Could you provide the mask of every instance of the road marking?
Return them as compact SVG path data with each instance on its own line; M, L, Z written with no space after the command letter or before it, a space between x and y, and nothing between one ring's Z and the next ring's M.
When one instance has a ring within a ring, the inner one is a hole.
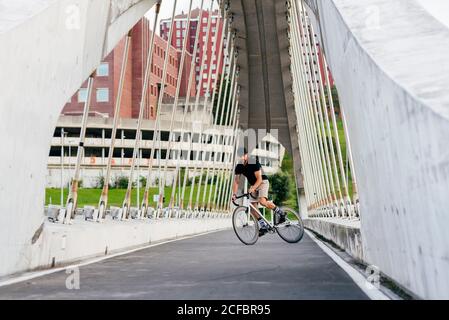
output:
M156 243L137 248L98 258L94 258L80 263L43 271L38 271L24 274L24 275L2 281L0 281L0 287L8 286L11 285L41 277L69 269L77 268L100 262L106 260L125 255L150 248L173 242L189 239L196 237L218 232L221 231L225 231L224 230L215 230L193 235L183 237Z
M345 261L326 245L316 237L313 233L308 230L304 230L307 234L326 254L330 256L333 261L347 273L350 277L365 294L372 300L391 300L388 296L367 281L365 277L357 270Z

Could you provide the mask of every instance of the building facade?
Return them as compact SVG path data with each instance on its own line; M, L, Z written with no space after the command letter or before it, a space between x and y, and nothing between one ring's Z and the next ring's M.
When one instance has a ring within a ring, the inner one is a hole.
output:
M218 75L218 70L220 70L224 62L222 58L220 66L217 65L218 61L219 45L223 30L223 19L221 18L218 10L212 12L211 23L211 36L206 46L204 45L207 39L207 30L209 14L208 10L197 9L192 10L190 28L187 27L188 14L185 13L175 16L174 29L172 35L171 44L179 50L182 50L185 36L187 36L187 46L190 52L193 56L196 33L198 28L200 28L199 39L198 44L199 48L196 57L196 70L195 74L196 84L200 86L201 94L203 97L206 92L213 89L214 81ZM160 21L160 34L163 39L168 40L169 33L172 23L171 19L165 19ZM206 57L203 75L200 75L201 69L201 62L205 54ZM212 80L210 86L207 85L208 81L209 68L212 68ZM212 54L215 44L216 57L211 61Z
M165 182L168 186L173 182L173 178L177 165L200 168L229 168L232 162L234 147L230 145L224 145L222 141L230 141L235 132L228 126L216 126L210 113L211 103L206 106L202 103L197 109L193 108L188 109L184 126L184 132L192 132L193 127L196 134L184 138L184 142L179 141L182 125L181 119L185 106L182 100L177 109L172 131L174 138L170 146L167 165L167 174L164 174L169 145L172 104L162 104L161 109L160 128L161 132L160 141L156 141L152 174L152 183L162 176L167 177ZM75 166L81 128L81 116L67 116L61 115L52 140L48 163L47 180L46 188L57 188L69 185ZM112 118L89 117L87 124L86 136L84 153L81 164L81 179L84 188L97 188L104 175L107 163L113 123ZM127 176L131 166L136 130L136 119L121 119L116 136L117 138L113 154L112 171L112 182L118 177ZM258 156L262 165L264 172L269 175L276 173L280 169L285 151L284 147L271 135L266 135L257 149L252 150L252 154ZM139 177L146 177L150 160L154 134L155 120L148 119L143 121L141 146L136 163L137 173L135 177L137 182ZM204 136L203 141L209 141L199 145L198 124L201 124ZM213 133L217 139L205 139ZM180 156L177 150L182 150ZM193 174L190 169L189 175Z
M121 104L120 117L125 118L137 118L139 114L147 57L149 50L152 33L148 19L143 17L133 28L131 32L132 37L130 47ZM119 81L125 46L125 39L122 39L114 49L103 61L97 69L93 82L93 89L89 116L114 117L115 103L118 93ZM155 119L157 102L159 97L158 86L162 81L165 55L167 51L167 41L155 34L155 39L150 80L147 93L148 97L144 110L144 119ZM164 90L164 98L171 99L175 96L181 57L181 51L172 46L168 46L169 57L167 68L166 86ZM63 108L62 115L73 116L82 115L87 95L87 80ZM192 55L187 53L181 79L180 96L184 98L187 94L194 97L195 89L193 85L189 94L187 91Z

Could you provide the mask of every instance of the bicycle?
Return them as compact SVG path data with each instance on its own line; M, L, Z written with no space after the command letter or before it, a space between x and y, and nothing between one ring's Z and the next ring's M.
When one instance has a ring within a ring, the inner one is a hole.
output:
M271 221L267 220L263 214L249 201L247 206L240 205L233 200L232 201L236 207L233 213L232 219L234 231L240 241L246 245L254 245L257 241L259 237L259 224L254 214L251 214L251 209L257 212L268 225L268 232L271 234L277 233L283 240L289 243L297 243L303 238L304 232L304 227L302 219L297 212L290 208L286 207L281 208L286 215L286 221L277 225L274 224L274 211L271 215ZM250 194L248 193L237 197L236 200L245 197L249 199Z

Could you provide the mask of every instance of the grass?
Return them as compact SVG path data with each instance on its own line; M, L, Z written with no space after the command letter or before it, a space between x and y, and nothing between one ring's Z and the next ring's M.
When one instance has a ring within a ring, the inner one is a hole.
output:
M102 189L89 189L79 189L78 200L78 207L89 206L97 206L98 204ZM126 189L109 189L109 206L121 206L125 197ZM61 190L59 189L48 188L46 191L46 205L51 204L60 205ZM156 187L150 189L149 202L151 207L156 204L153 200L153 196L158 194L158 188ZM166 187L164 191L165 198L164 205L168 206L172 190L172 187ZM187 206L190 194L191 187L187 185L184 200L184 205ZM132 197L132 206L137 207L137 190L133 188ZM193 203L195 203L198 186L197 184L194 189L193 198ZM64 188L64 205L66 201L68 193L68 189ZM144 188L140 188L140 194L139 198L142 202ZM200 204L203 196L204 185L202 185L200 196ZM206 195L206 202L209 195L209 189L210 185L208 185Z

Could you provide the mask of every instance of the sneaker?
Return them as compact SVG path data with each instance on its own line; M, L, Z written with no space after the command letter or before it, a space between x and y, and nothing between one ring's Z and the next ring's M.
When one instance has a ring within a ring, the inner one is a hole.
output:
M280 208L276 208L275 213L274 211L275 215L274 219L275 221L275 225L281 224L285 222L286 220L286 216L285 212L283 212Z
M268 234L268 229L266 228L260 228L259 231L259 237L261 237L265 235L267 232Z
M268 226L265 221L261 219L261 220L258 221L259 227L259 237L263 236L264 235L268 232Z

